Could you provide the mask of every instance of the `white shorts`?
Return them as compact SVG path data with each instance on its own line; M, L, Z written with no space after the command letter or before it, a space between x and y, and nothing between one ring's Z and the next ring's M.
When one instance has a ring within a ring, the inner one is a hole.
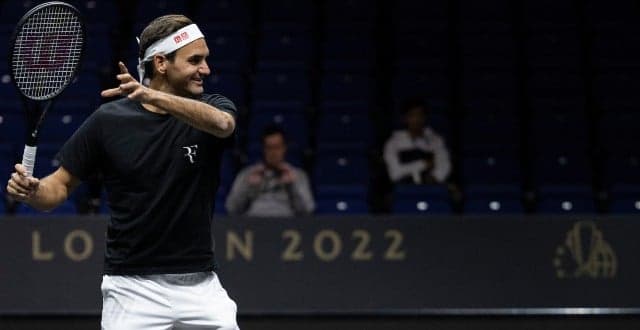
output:
M201 273L150 275L140 276L124 276L104 275L101 287L103 298L103 304L101 326L103 330L135 330L202 329L233 330L239 329L236 320L237 305L228 295L214 272L203 272Z

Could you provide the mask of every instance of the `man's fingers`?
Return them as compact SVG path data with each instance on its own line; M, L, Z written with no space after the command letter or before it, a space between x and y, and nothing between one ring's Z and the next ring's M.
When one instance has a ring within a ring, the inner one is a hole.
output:
M21 164L15 164L14 168L18 174L19 174L25 177L27 176L27 170L25 166Z
M101 96L104 97L112 97L121 95L121 89L119 88L113 88L111 89L104 90L101 92Z
M25 189L28 189L29 185L29 181L28 178L20 174L14 172L11 176L11 180L20 186Z
M115 77L123 83L128 82L135 79L128 73L120 73Z
M118 63L121 73L128 73L128 69L127 68L123 62L119 61Z
M19 194L28 195L30 190L27 188L20 185L13 180L9 180L7 184L7 192L12 192L16 194Z

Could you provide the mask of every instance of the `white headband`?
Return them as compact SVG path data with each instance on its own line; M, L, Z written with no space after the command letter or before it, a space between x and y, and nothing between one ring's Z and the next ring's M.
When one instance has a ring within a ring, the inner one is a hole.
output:
M197 39L204 38L204 36L197 26L196 24L191 24L182 28L170 35L157 41L147 48L144 55L144 58L139 59L138 70L140 82L144 79L145 69L145 63L152 60L155 55L162 54L169 54L183 47Z

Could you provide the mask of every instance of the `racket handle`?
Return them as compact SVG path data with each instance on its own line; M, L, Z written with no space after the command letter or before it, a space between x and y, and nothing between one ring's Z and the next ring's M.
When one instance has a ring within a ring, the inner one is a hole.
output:
M27 172L27 176L32 177L33 173L35 162L37 147L35 146L30 146L26 145L23 153L22 164L24 166L25 166Z

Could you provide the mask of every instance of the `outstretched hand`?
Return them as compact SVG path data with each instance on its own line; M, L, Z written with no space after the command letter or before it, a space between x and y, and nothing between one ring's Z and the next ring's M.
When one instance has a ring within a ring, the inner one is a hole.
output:
M104 90L100 93L102 97L126 96L130 99L142 102L148 101L150 97L150 89L146 87L136 80L129 72L123 62L119 62L120 73L115 77L120 81L120 85L115 88Z

